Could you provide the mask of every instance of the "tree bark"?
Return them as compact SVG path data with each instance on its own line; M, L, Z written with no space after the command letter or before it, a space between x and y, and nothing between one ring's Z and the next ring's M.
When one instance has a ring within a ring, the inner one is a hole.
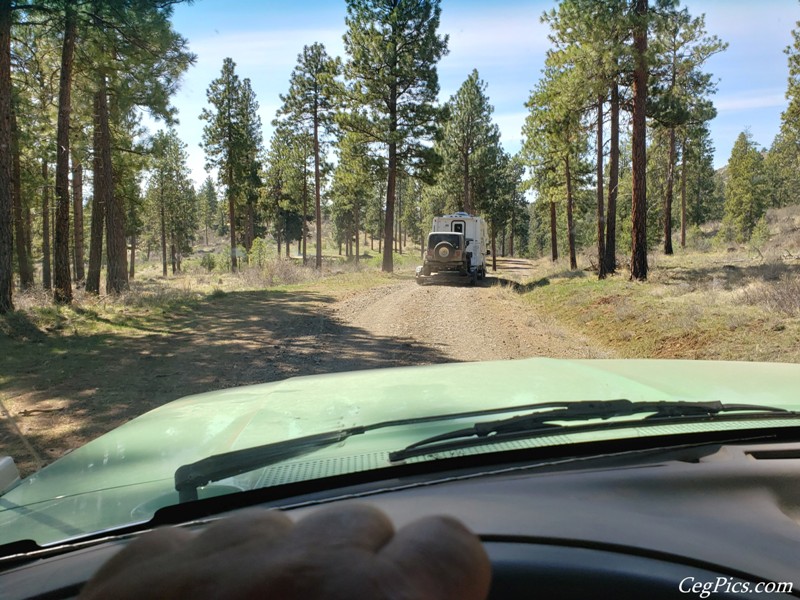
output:
M307 208L308 199L307 192L308 185L306 169L306 160L304 157L303 176L303 198L302 207L303 215L301 231L302 235L302 264L307 265L307 243L308 231Z
M33 268L27 240L28 235L21 191L21 174L19 140L19 135L17 126L16 111L12 103L11 122L12 181L13 215L14 229L13 233L20 278L20 288L24 290L33 286L34 282Z
M160 184L159 188L160 206L160 236L161 246L162 268L162 276L167 277L167 257L166 234L166 221L165 210L164 187L163 174L159 174Z
M551 260L555 263L558 259L557 228L556 209L555 202L550 201L550 220L551 254Z
M0 314L14 310L13 299L13 234L12 230L14 198L13 187L12 130L11 42L12 8L11 0L0 0Z
M72 158L72 189L73 211L73 261L75 276L75 282L79 284L84 281L85 277L84 264L84 242L83 193L83 167L79 159L73 151Z
M52 290L51 251L50 202L50 191L49 170L47 160L43 158L41 166L42 192L42 268L43 288L46 290Z
M384 233L382 272L393 273L393 243L394 221L394 210L396 187L397 163L397 144L394 139L397 129L397 87L393 84L390 91L389 129L388 160L388 170Z
M322 265L322 232L321 209L321 180L320 163L319 132L319 117L316 96L315 99L313 120L314 164L315 192L315 207L316 229L316 252L315 265L316 269L321 269Z
M631 280L646 280L648 271L647 254L646 210L646 111L648 70L646 61L647 45L647 18L648 4L647 0L636 0L636 12L637 22L634 29L633 44L635 65L633 76L632 156L632 233Z
M357 201L354 206L355 237L355 263L358 264L359 262L360 249L359 244L360 239L359 236L359 226L360 228L359 219L359 207Z
M667 187L665 196L664 211L664 253L667 255L673 255L672 236L672 209L674 193L674 177L676 158L676 140L675 127L670 127L669 132L669 144L667 178Z
M226 192L228 199L228 207L230 226L230 246L231 272L234 273L237 271L236 241L235 204L235 199L233 185L233 166L229 163L227 167L228 172L227 177L227 188Z
M396 240L397 252L402 255L402 188L401 186L396 195L397 215L396 214L397 226L397 235Z
M72 281L70 269L70 218L69 161L72 71L75 43L77 15L74 0L68 0L65 4L65 30L63 39L60 72L56 145L56 162L55 189L56 203L54 257L54 301L59 304L69 304L72 300Z
M113 165L111 155L111 140L106 83L106 79L104 75L100 78L100 88L98 94L99 105L100 149L102 156L103 179L107 186L105 211L106 223L106 293L118 294L128 289L127 264L127 256L125 238L125 212L121 197L114 193Z
M464 195L463 210L473 215L473 210L472 201L470 197L469 172L469 158L468 154L464 154L464 176L463 183Z
M496 258L497 254L496 249L496 230L495 225L492 221L491 226L491 241L492 263L492 272L497 270Z
M571 168L568 156L565 160L565 169L567 196L567 228L568 246L570 262L570 270L577 270L577 265L575 245L574 223L573 214L573 194L571 178Z
M607 214L605 222L606 230L605 257L605 265L607 273L616 273L616 212L619 176L619 161L620 157L619 144L620 127L619 122L620 112L619 89L617 82L613 82L611 90L610 113L610 138L609 175L609 187L607 209Z
M597 163L596 167L597 227L598 276L598 279L605 279L607 272L605 261L606 257L605 248L605 218L604 195L603 166L603 108L604 100L603 96L598 96L597 103L596 158Z
M252 201L248 199L247 205L246 228L245 243L245 247L248 252L251 250L253 242L255 238L255 221L254 206Z
M135 276L135 262L136 252L137 238L135 234L131 236L130 247L130 254L129 269L128 274L129 280L133 280Z
M516 226L516 210L514 210L511 215L511 227L510 236L509 243L510 241L509 253L511 257L515 256L514 242Z
M101 91L97 90L94 97L93 134L93 191L90 233L90 245L89 260L86 284L86 291L95 294L99 294L105 217L107 198L113 183L110 178L110 170L103 167L104 158L101 147L100 106Z
M686 248L687 210L686 199L687 177L687 166L686 153L687 138L685 135L682 140L681 147L682 153L681 158L682 162L681 167L681 208L680 231L680 242L681 248Z

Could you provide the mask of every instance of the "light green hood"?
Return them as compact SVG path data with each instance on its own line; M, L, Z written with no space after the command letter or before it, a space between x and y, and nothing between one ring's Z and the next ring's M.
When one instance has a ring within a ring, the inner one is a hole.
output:
M304 377L186 397L149 412L74 451L26 479L0 498L0 544L28 538L44 544L149 519L158 507L178 502L173 479L176 468L215 454L352 426L398 419L556 401L623 399L660 401L687 400L764 404L800 411L800 365L680 361L610 360L560 360L538 358L515 361L454 364L366 371ZM396 450L433 431L417 426L390 432L368 434L320 453L345 457ZM264 484L264 477L251 475L208 487L206 496ZM439 430L451 429L454 424L438 423Z

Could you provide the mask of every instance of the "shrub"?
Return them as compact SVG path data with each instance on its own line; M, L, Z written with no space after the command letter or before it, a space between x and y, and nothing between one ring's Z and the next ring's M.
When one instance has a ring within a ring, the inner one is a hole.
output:
M756 224L752 232L749 242L750 248L760 252L769 240L770 238L770 231L766 219L762 216Z
M207 253L202 256L200 263L201 267L205 268L209 272L213 271L216 265L216 261L215 257L213 253Z

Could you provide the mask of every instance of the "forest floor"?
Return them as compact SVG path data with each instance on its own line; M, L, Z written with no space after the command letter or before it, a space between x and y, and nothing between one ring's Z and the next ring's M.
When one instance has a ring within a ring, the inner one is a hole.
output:
M294 376L381 367L516 358L536 355L588 358L608 355L594 343L524 306L520 297L507 289L531 274L531 261L498 258L498 272L475 286L468 286L464 277L439 278L419 286L408 268L393 276L367 274L360 283L357 274L318 280L281 288L212 292L199 301L165 303L167 308L94 306L81 303L71 309L55 309L41 321L31 320L20 310L0 335L0 351L6 375L0 388L0 453L14 456L23 473L29 473L135 416L182 396L217 389L278 380Z

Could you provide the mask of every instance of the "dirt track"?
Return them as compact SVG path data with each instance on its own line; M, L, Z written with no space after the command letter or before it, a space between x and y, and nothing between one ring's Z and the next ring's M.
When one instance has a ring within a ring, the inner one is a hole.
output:
M550 320L541 317L525 307L511 290L497 285L495 277L477 286L464 285L459 277L419 285L411 281L373 289L337 303L334 307L334 315L340 321L369 332L377 337L425 344L440 353L442 358L453 361L480 361L496 359L509 359L540 355L559 357L595 357L604 355L589 346L585 340L567 332ZM523 271L525 262L508 259L501 262L501 274L506 277L519 276L513 271Z
M42 349L29 361L16 361L10 384L0 391L0 454L12 455L26 474L143 412L185 395L234 386L273 381L293 376L381 367L516 358L539 355L558 357L594 357L606 355L549 319L538 316L513 290L513 283L525 277L528 263L506 258L488 280L471 287L460 281L441 280L421 286L410 278L356 292L331 291L323 285L312 285L305 291L260 291L232 292L209 299L194 309L175 311L161 324L128 325L129 335L94 334L81 336L39 332L36 341L13 340L7 351L14 355L15 344L36 344ZM42 361L41 356L60 357Z

